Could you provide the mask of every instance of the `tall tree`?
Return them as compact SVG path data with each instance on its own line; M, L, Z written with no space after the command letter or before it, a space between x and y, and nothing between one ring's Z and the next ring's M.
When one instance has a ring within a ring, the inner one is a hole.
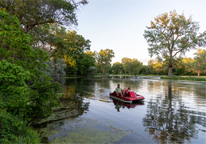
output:
M143 63L134 58L133 58L131 62L131 68L132 74L136 75L139 74L141 69L143 65Z
M195 58L194 67L198 72L198 76L200 76L200 74L201 70L205 71L206 69L206 50L203 50L199 48L195 54L194 52L195 57L194 60Z
M98 64L100 67L102 71L102 74L104 74L106 69L110 68L111 67L111 63L113 56L114 58L114 53L112 49L105 49L104 51L102 48L98 54L97 59Z
M48 23L52 23L56 22L60 24L67 25L67 26L72 24L77 25L76 12L77 9L79 5L83 4L84 5L88 3L88 1L86 0L80 0L76 2L74 1L76 0L1 0L0 3L0 8L5 8L8 13L12 15L13 15L17 14L20 21L21 25L24 30L25 33L29 32L31 29L42 24Z
M112 72L115 74L119 74L123 72L124 70L123 69L123 65L119 62L115 62L114 64L113 62L112 68Z
M0 96L4 98L5 104L3 109L7 109L9 112L13 112L13 114L17 114L22 113L26 117L42 117L46 116L52 112L52 107L59 105L56 100L59 96L61 89L60 85L52 80L53 79L44 73L46 69L45 61L49 60L48 53L43 52L43 50L39 49L34 49L30 47L30 43L31 39L29 35L24 33L21 29L19 19L15 16L11 16L7 13L0 10L0 35L1 33L0 42L0 59L1 63L0 78ZM26 97L23 96L26 94ZM24 108L20 107L24 106Z
M128 71L130 75L131 72L130 65L131 67L130 63L131 65L131 59L126 57L123 57L121 61L122 62L125 73L125 75Z
M149 46L148 50L151 57L154 55L160 55L164 56L169 57L168 72L168 76L172 76L172 69L173 65L172 60L177 54L183 54L191 49L195 49L198 46L202 45L206 42L205 38L206 34L206 32L202 33L198 33L199 29L199 25L197 22L193 21L191 15L187 20L184 15L185 14L178 15L175 10L169 13L165 13L158 16L153 20L155 21L151 21L151 26L146 28L148 29L144 31L144 37L147 41Z

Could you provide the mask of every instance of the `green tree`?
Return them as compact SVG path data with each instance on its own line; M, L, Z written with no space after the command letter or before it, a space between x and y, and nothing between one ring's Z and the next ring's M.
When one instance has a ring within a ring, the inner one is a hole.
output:
M206 50L205 50L198 48L196 53L194 53L195 56L194 61L195 59L193 66L194 64L194 68L198 71L198 76L200 76L201 69L202 71L206 71Z
M107 69L107 72L111 67L111 63L113 56L114 58L114 53L112 49L105 49L104 51L102 48L98 54L97 58L97 62L99 66L100 70L101 69L103 75Z
M29 32L31 29L37 26L47 23L54 23L56 22L60 24L67 25L67 26L72 24L77 25L76 12L77 9L79 5L83 4L84 5L88 3L88 1L86 0L82 0L75 2L75 0L24 0L1 0L0 4L0 8L5 8L6 12L7 12L11 15L13 15L17 14L23 29L25 33Z
M52 112L52 108L59 104L55 101L59 96L59 92L62 90L59 84L53 81L53 79L45 74L44 72L46 69L45 61L49 60L48 54L44 52L40 49L34 49L30 47L30 43L31 39L29 35L24 33L21 29L19 19L15 16L11 16L4 11L0 11L0 35L1 33L0 42L0 52L1 70L0 90L1 94L0 95L6 98L10 97L12 101L7 104L5 108L10 109L9 111L13 113L18 114L23 110L22 114L26 117L32 118L37 117L43 117L48 115ZM20 82L16 83L15 80L19 78L18 73L20 76L23 72L27 73L30 78L21 80ZM18 92L20 92L24 92L26 100L22 100L14 97L23 96ZM21 88L17 87L18 83L22 85ZM21 71L17 69L18 65L22 69ZM19 104L18 108L12 105ZM9 90L9 86L14 88ZM26 104L26 108L24 107Z
M172 60L178 53L180 54L185 53L185 52L195 48L200 45L203 45L205 41L204 40L204 36L206 36L206 32L205 32L201 34L198 33L199 29L199 26L197 22L192 21L192 16L187 19L185 18L184 14L178 15L175 10L169 13L165 13L158 16L154 19L154 23L152 20L151 22L151 26L146 28L148 29L144 31L144 37L147 41L149 46L148 51L149 49L150 56L157 55L161 55L164 57L169 57L168 72L168 76L172 76L172 69L173 65Z
M131 62L131 59L129 58L123 57L121 61L122 62L125 73L126 75L127 71L130 75L131 73L131 66L130 68L131 64L130 66Z
M144 64L136 59L132 59L130 66L131 64L131 68L132 74L136 75L139 74L141 69L142 69L143 65Z
M152 68L151 67L147 65L143 65L141 69L141 74L146 74L147 75L152 73Z
M76 60L77 64L78 71L77 71L78 73L76 74L81 75L86 75L88 72L89 67L90 69L92 70L94 68L91 68L90 67L95 66L95 58L93 56L86 54L83 54ZM92 72L95 73L95 71Z
M115 74L119 74L123 73L124 69L123 70L123 65L119 62L115 62L114 64L113 62L112 68L112 72Z

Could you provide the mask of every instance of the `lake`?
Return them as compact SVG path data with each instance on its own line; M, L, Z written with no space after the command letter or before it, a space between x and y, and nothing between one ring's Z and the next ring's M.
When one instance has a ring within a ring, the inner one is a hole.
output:
M35 127L42 136L42 142L47 143L206 143L206 82L181 81L177 81L154 79L131 79L128 77L114 76L112 77L81 78L66 79L64 87L66 95L58 101L62 104L62 108L56 108L51 116L47 118L39 120ZM109 93L115 89L118 83L120 84L121 88L126 88L130 87L136 93L144 96L146 100L129 104L120 102L109 97Z

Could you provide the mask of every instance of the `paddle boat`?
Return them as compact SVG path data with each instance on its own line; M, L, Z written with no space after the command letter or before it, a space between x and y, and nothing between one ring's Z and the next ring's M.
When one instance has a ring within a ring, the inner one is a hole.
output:
M131 91L127 93L124 97L118 96L117 95L115 92L111 93L110 92L110 97L114 99L116 99L120 101L128 103L133 103L131 102L145 99L144 97L140 95L135 93L134 91Z

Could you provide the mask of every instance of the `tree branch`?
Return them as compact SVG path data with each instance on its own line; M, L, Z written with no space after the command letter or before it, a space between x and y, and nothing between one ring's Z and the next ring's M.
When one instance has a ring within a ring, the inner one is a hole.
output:
M43 22L38 23L37 21L36 23L29 25L24 26L28 28L28 29L25 30L25 33L28 33L34 26L43 24L48 23L53 23L54 21L55 20L51 20Z

